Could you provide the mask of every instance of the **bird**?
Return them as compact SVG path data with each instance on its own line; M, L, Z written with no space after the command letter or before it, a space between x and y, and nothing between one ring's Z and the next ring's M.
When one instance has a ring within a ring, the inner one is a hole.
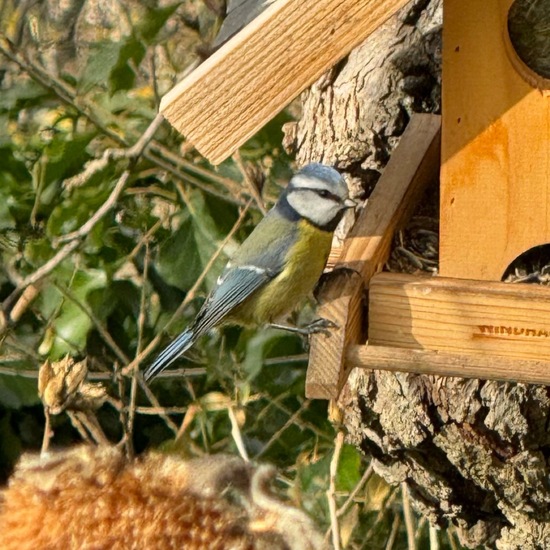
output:
M357 205L349 196L348 187L339 172L330 166L318 163L312 163L305 166L294 174L278 200L238 249L223 271L190 327L177 336L156 358L144 373L145 380L149 381L170 365L185 352L203 335L216 326L225 325L269 325L301 332L298 328L277 324L273 322L291 312L313 290L325 267L331 247L333 234L345 211ZM306 334L325 329L330 325L320 319L305 328Z

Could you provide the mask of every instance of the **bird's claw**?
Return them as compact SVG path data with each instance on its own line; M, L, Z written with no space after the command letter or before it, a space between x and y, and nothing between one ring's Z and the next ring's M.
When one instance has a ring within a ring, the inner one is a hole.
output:
M332 321L328 319L322 318L318 318L303 328L305 332L309 335L315 334L322 333L326 335L330 335L330 329L337 329L338 325Z
M303 327L298 327L280 324L270 323L270 327L280 329L299 334L303 336L310 336L314 334L323 333L326 335L330 335L329 329L334 329L339 327L332 321L324 318L320 318Z

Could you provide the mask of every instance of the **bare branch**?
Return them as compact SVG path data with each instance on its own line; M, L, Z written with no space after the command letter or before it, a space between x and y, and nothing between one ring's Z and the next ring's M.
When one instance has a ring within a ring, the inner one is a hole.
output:
M240 428L234 411L232 407L228 407L227 411L231 424L232 428L231 433L238 450L241 457L245 462L249 462L249 457L245 447Z
M359 492L364 486L374 471L371 463L365 471L361 479L357 484L352 492L346 500L344 504L338 509L337 514L338 518L342 517L348 511L349 507L353 504L356 497Z
M44 456L48 451L49 447L49 443L54 434L51 425L51 421L50 414L47 407L44 407L45 421L44 431L42 444L41 449L41 455Z
M344 442L344 432L340 429L336 435L333 456L330 464L329 487L327 491L327 497L329 508L331 522L332 540L334 550L340 550L341 546L340 541L340 531L337 514L336 493L336 480L339 461Z
M414 516L412 510L407 484L404 481L401 485L402 498L403 506L403 512L406 526L407 534L408 550L416 550Z

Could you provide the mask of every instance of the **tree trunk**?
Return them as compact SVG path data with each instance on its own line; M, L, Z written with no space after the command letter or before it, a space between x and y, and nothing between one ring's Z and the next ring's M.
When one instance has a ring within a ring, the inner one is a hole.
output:
M550 548L549 504L550 500L547 459L550 453L550 438L547 427L550 409L548 388L520 384L356 370L351 375L339 401L345 413L348 439L372 457L376 471L391 483L406 482L418 510L439 526L457 525L463 544L472 548L482 545L504 549ZM440 109L441 39L441 0L415 1L390 20L344 61L303 95L302 119L286 128L286 146L297 154L298 162L319 161L334 165L350 175L356 192L361 186L366 197L372 189L413 112L436 112Z

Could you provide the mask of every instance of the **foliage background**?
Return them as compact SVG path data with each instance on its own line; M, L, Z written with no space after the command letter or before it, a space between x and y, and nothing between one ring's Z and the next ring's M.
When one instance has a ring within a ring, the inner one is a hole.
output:
M296 114L296 105L280 115L221 166L213 168L164 122L149 136L162 96L209 52L225 7L220 2L104 0L32 1L0 0L0 298L3 302L0 348L0 476L4 482L22 451L39 449L44 439L44 410L37 393L38 368L46 359L57 361L67 355L87 362L90 380L105 383L110 399L95 413L104 434L111 442L123 444L130 455L159 445L189 456L221 452L238 453L240 441L252 459L276 463L280 493L309 512L329 534L331 502L334 506L343 546L354 548L459 548L451 532L436 534L422 519L415 519L399 488L385 486L353 447L343 444L343 434L328 421L327 404L303 397L307 352L300 338L271 330L254 331L231 328L205 338L197 348L148 389L136 375L136 368L147 365L158 349L192 320L223 264L276 198L292 171L292 162L281 149L281 125ZM73 416L65 413L52 417L53 447L98 437L81 427ZM131 149L145 137L146 150ZM329 485L331 463L337 474Z

